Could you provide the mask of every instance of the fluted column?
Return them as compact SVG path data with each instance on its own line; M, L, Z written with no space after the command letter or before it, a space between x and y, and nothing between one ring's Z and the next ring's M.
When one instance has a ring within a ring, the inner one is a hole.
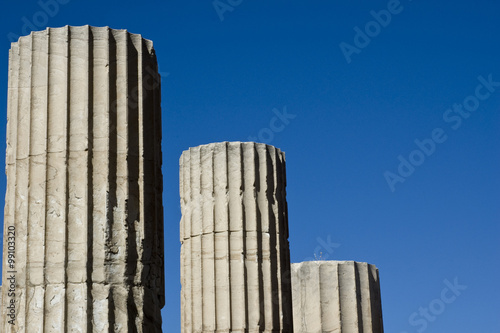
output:
M233 142L221 142L191 148L183 153L180 159L180 187L182 218L180 223L181 243L181 279L182 285L181 300L182 332L292 332L291 283L289 273L290 268L286 195L285 156L280 150L266 144Z
M152 42L123 30L104 28L67 26L33 33L12 44L10 52L7 140L7 187L5 211L2 304L2 332L161 332L160 310L164 304L163 229L161 158L160 81ZM15 296L8 292L11 275L15 282ZM7 307L12 302L15 308L13 317ZM7 243L10 232L15 232L15 239ZM15 263L9 264L10 255L15 256Z
M310 261L291 264L292 276L294 329L296 333L316 333L327 332L350 333L383 333L381 301L378 269L373 265L350 261Z

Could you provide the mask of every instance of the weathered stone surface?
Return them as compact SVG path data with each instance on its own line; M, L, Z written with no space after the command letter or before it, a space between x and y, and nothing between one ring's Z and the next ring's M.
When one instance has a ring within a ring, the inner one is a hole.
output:
M378 271L374 265L350 261L311 261L291 264L292 275L294 328L296 333L318 333L327 332L350 333L383 333L381 301Z
M180 159L180 188L182 217L180 225L181 241L181 300L182 332L293 332L287 210L286 195L285 156L280 150L264 144L232 142L221 142L191 148L183 153Z
M4 243L1 332L161 332L160 310L164 304L163 226L161 159L160 80L152 42L123 30L104 28L67 26L33 33L12 44L10 52L6 169L7 185L4 240L8 237L8 228L15 228L15 274L8 265L8 246ZM6 291L7 277L14 273L16 280L16 296L11 298ZM15 301L15 321L7 324L7 306L11 300Z

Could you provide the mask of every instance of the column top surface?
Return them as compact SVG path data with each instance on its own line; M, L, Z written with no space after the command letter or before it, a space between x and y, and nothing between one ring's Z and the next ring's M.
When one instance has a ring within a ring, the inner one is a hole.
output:
M94 40L98 40L105 39L111 34L115 37L117 37L121 34L126 34L133 38L139 38L143 40L146 44L147 49L151 52L153 49L153 41L143 38L141 34L137 34L131 33L125 29L113 29L108 26L102 27L97 27L88 25L78 26L73 26L68 25L61 27L54 27L56 28L49 27L44 30L36 31L32 31L29 35L21 36L17 42L14 42L10 45L16 45L21 39L29 38L34 35L44 34L45 35L50 35L50 33L55 31L59 32L63 31L69 36L77 38L79 34L87 32L91 33Z
M364 264L375 267L376 269L376 265L370 264L366 262L361 262L349 260L343 260L339 261L335 260L316 260L314 261L307 261L296 263L291 263L291 265L297 267L297 266L308 265L314 265L331 264L335 265L350 264Z
M254 142L248 141L250 142L232 141L221 141L223 142L218 142L199 145L200 146L191 147L183 151L183 154L187 153L191 151L200 149L201 148L212 148L224 146L234 146L238 145L249 146L253 145L255 147L264 147L273 149L277 150L277 152L284 155L285 153L278 148L274 146L263 143Z

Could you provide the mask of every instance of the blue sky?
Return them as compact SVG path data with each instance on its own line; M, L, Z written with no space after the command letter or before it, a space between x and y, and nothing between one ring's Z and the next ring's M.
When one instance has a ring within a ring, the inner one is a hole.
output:
M163 311L164 332L180 332L180 306L178 158L184 149L209 142L254 140L269 143L286 151L291 258L294 263L313 258L366 261L379 267L380 273L385 332L430 332L500 332L500 264L500 33L500 3L494 0L433 2L428 0L374 1L252 1L248 0L154 1L41 0L4 3L0 18L0 137L5 138L8 55L11 40L31 30L68 25L108 26L141 34L154 42L162 77L166 290L167 304ZM5 176L0 176L0 191L5 192ZM0 165L4 165L4 144L0 153Z

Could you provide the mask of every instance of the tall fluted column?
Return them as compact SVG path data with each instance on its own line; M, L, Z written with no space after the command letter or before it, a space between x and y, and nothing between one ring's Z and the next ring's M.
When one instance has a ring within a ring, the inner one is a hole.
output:
M296 333L337 332L342 333L383 333L381 300L378 270L374 265L350 261L312 261L308 262L296 263L291 265L292 272L293 304L294 327Z
M181 300L182 332L292 332L292 318L290 269L285 170L285 156L280 150L268 145L255 143L223 142L191 148L183 153L180 159L180 187L182 218L180 223L181 243L181 279L182 285Z
M160 81L152 42L123 30L104 28L67 26L33 33L12 44L10 52L7 140L7 187L5 212L2 303L2 332L162 332L160 311L164 303L163 227L161 160Z

